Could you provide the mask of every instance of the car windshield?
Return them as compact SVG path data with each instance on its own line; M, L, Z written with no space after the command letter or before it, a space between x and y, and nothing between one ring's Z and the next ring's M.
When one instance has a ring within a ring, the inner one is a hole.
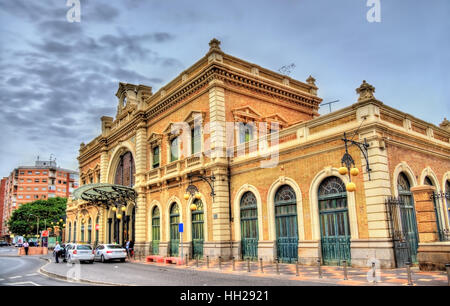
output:
M107 245L107 248L112 249L122 249L122 246L118 245Z
M91 247L87 245L78 245L77 248L79 250L91 250Z

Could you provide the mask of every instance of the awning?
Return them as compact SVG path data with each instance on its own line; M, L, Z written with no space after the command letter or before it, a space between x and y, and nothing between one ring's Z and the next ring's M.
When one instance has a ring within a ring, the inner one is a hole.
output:
M111 204L119 202L124 202L136 199L136 192L133 188L121 185L113 184L101 183L92 184L84 185L78 188L73 192L72 196L76 199L81 199L92 203L96 203Z

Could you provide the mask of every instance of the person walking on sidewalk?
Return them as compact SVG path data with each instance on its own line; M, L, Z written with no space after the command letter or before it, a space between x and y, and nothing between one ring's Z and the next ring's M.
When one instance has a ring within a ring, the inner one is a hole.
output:
M56 263L59 263L59 258L61 250L61 248L58 241L57 240L54 250L55 259Z
M125 248L127 253L127 256L130 260L130 248L129 250L130 246L130 242L128 239L125 244Z
M29 244L26 240L25 243L23 245L25 251L25 255L28 255L29 245Z

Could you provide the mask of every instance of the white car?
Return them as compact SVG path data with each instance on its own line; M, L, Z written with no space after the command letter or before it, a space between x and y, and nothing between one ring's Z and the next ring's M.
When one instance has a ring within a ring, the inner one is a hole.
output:
M94 252L91 246L90 245L82 244L71 244L67 247L66 252L66 258L69 263L78 262L86 262L93 263L94 261Z
M95 258L95 260L100 260L101 262L105 262L111 260L119 260L122 262L124 262L127 256L127 254L126 249L125 249L121 246L117 244L102 244L98 245L94 252Z

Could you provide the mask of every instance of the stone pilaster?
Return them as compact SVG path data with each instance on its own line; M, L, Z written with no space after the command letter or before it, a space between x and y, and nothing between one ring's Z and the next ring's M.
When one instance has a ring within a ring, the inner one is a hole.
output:
M434 242L438 241L438 233L434 203L431 196L435 190L435 186L422 185L424 186L418 186L411 188L411 192L413 193L415 206L419 238L419 243L425 243Z
M108 168L108 161L109 163L108 156L108 150L106 146L102 148L100 158L100 182L103 183L107 183L107 179L108 172L107 174Z
M211 147L211 157L224 157L224 155L226 144L226 134L225 127L226 129L225 118L225 95L223 86L223 82L218 80L214 80L209 83L210 88L209 91L210 123Z
M135 167L136 167L135 186L135 190L137 191L138 195L136 202L137 208L136 206L135 240L136 238L135 249L141 251L146 249L145 245L146 237L146 214L147 210L146 205L145 176L147 157L147 142L146 144L147 135L146 123L142 121L137 125L136 138Z

